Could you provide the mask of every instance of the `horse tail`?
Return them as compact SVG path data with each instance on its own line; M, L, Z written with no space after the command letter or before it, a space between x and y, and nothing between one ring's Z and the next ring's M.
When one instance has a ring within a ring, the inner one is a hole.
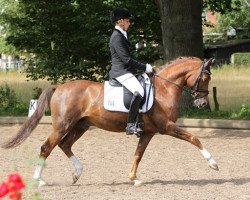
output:
M47 88L41 93L41 94L39 98L36 110L30 118L26 120L18 132L15 136L11 138L7 141L2 144L1 143L1 147L7 149L16 147L22 143L24 141L30 136L32 132L36 127L43 116L47 107L48 107L50 100L56 88L56 86L51 86Z

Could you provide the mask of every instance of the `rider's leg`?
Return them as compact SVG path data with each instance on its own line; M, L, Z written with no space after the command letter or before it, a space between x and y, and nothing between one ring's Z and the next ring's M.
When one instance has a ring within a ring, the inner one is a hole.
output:
M141 102L143 98L142 97L138 92L135 92L133 96L131 101L129 110L128 119L127 125L126 132L128 135L131 134L141 134L143 131L144 130L137 126L137 119L139 112Z
M137 79L133 74L129 73L127 74L126 74L116 78L116 79L130 91L133 93L133 97L131 101L130 106L128 120L128 125L126 129L127 130L127 134L139 134L143 132L143 121L141 116L139 119L141 121L138 121L138 118L137 118L139 111L140 105L144 95L144 90L143 88ZM137 122L141 122L138 125Z
M144 123L142 115L142 113L139 113L137 117L137 131L142 133L144 129Z

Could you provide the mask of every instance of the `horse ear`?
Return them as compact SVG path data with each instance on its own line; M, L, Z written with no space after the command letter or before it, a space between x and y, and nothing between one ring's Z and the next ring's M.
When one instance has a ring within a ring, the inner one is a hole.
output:
M210 71L211 64L212 65L215 61L215 59L214 58L210 58L209 60L205 62L204 67L206 70Z

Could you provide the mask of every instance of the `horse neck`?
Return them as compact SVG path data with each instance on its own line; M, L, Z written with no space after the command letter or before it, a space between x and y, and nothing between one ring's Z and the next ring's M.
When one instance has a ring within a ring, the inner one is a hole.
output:
M173 107L175 107L173 106L179 107L180 98L182 93L182 89L181 88L184 83L184 81L182 80L176 81L177 79L173 81L174 80L171 80L173 83L170 83L162 79L158 78L157 77L155 81L156 95L156 99L161 99L163 104L167 103ZM176 86L179 85L180 87ZM178 85L175 85L176 83ZM173 84L174 82L175 84Z
M176 66L172 66L168 68L162 70L157 73L161 78L157 81L166 88L173 89L178 89L183 88L186 84L186 76L189 70L189 66L185 65L180 65ZM181 87L178 87L179 86Z
M192 74L194 69L195 71L197 68L197 66L200 67L200 60L196 58L192 58L186 57L185 59L175 61L178 63L174 63L164 67L160 70L156 74L170 81L163 81L168 85L174 85L176 84L182 87L183 87L186 85L187 79L191 72Z
M169 114L173 120L174 122L177 118L179 110L179 106L182 93L182 88L186 85L187 77L189 72L192 71L193 67L191 64L183 63L185 64L174 65L176 66L171 66L168 68L161 70L158 75L163 78L156 77L155 83L156 93L156 99L159 103Z

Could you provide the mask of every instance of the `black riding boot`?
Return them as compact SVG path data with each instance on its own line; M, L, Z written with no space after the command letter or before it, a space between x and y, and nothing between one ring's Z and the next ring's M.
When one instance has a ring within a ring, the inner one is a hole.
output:
M143 131L144 130L137 126L137 119L139 112L141 102L143 98L141 96L138 92L135 92L132 98L130 105L128 117L128 121L126 131L127 135L131 135L134 134L138 135L143 132Z
M137 131L140 135L143 131L144 129L144 123L142 115L142 113L139 113L137 117L137 123L136 121L137 125Z

